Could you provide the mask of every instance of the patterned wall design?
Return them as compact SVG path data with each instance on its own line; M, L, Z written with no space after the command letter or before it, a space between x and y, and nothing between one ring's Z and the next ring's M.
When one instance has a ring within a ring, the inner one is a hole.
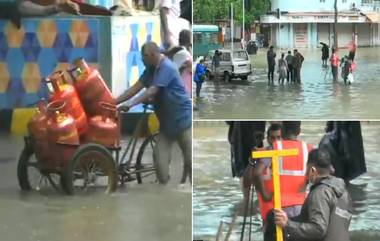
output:
M112 67L112 91L115 96L117 96L122 93L125 89L133 85L144 71L145 67L142 61L141 49L142 45L148 41L154 41L160 46L161 42L160 31L160 20L158 16L141 16L137 17L130 17L128 23L121 17L114 17L111 22L112 30L112 62L114 63ZM134 112L139 112L143 110L140 105L131 110Z
M66 68L73 59L80 57L84 57L87 61L96 66L98 62L99 23L97 19L49 18L37 19L39 18L33 18L29 19L23 19L21 28L17 29L10 21L0 20L0 109L5 108L10 108L25 107L33 105L40 97L46 97L47 90L42 80L50 73L59 69Z

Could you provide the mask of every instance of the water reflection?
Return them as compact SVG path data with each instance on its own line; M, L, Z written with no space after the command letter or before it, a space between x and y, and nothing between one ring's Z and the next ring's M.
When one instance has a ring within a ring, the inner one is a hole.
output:
M196 122L194 129L194 180L193 211L194 215L193 224L194 237L209 240L214 240L221 220L225 222L224 229L225 234L229 223L240 207L242 196L238 180L231 177L230 158L230 151L227 139L227 125L223 122ZM366 160L368 172L354 180L348 188L353 200L354 212L350 228L351 240L355 241L368 240L380 240L380 201L380 163L378 162L380 155L378 151L380 147L380 122L362 122L362 128ZM302 131L301 138L315 146L323 136L325 122L302 122ZM262 240L261 219L259 214L253 214L253 240ZM239 240L243 216L238 216L231 240Z

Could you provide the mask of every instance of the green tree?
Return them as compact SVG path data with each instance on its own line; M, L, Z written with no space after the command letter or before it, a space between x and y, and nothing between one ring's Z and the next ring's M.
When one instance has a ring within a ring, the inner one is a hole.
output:
M242 6L243 0L193 0L193 12L194 22L203 23L214 23L216 19L222 19L229 20L229 11L231 3L235 4L234 5L234 20L241 24L243 18L242 11ZM245 14L245 20L246 26L250 26L254 20L259 20L260 15L266 14L270 9L270 0L245 0L249 1L250 9L246 9Z

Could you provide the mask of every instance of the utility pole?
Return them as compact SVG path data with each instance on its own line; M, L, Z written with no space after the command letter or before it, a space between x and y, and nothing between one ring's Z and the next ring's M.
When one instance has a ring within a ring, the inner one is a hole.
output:
M334 37L334 46L337 50L338 48L338 44L337 27L338 13L337 4L337 0L335 0L334 3L334 12L335 10L334 17L334 23L333 27Z
M233 38L234 34L233 31L234 29L233 24L234 14L233 7L233 3L231 3L231 21L230 26L231 24L230 28L231 36L231 49L233 52Z
M242 9L243 13L242 11L243 16L242 23L242 40L243 38L242 44L243 42L242 46L244 50L245 48L245 0L242 0Z

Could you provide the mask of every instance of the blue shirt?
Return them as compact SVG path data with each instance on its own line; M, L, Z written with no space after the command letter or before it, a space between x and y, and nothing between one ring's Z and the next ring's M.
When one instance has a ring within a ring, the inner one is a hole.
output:
M196 68L194 76L194 82L198 83L202 83L203 82L202 77L205 73L206 75L206 66L205 68L204 64L198 63L196 66Z
M192 121L192 103L187 93L186 93L184 85L176 66L172 61L165 57L160 63L158 67L155 70L151 67L146 68L139 80L146 88L152 85L159 87L159 91L155 98L154 103L155 112L160 122L160 132L170 138L174 138L183 131L191 127Z

